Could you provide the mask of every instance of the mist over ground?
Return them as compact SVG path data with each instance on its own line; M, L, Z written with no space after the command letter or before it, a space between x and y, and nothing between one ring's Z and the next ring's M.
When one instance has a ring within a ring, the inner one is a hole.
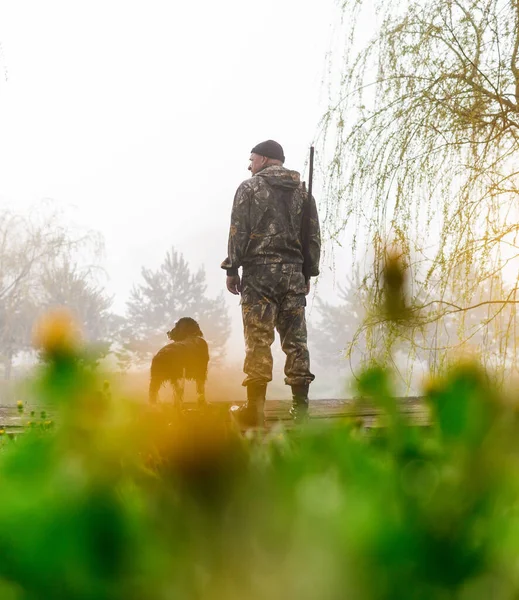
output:
M225 256L231 205L236 188L246 177L250 148L263 139L274 138L284 145L287 166L304 174L309 146L316 137L317 125L327 103L326 54L333 44L334 20L338 11L333 0L319 2L288 0L282 3L267 0L260 6L235 0L220 3L184 4L180 10L175 4L159 1L143 4L93 2L81 9L64 1L54 1L43 4L31 1L4 4L0 26L0 162L2 166L0 208L27 215L58 209L72 231L98 232L104 243L103 255L97 260L99 281L113 299L112 311L123 316L131 289L139 281L141 267L156 269L172 246L182 254L192 269L205 268L208 295L215 296L225 289L225 273L218 267ZM329 245L319 281L309 298L309 321L315 320L315 297L337 302L336 282L344 282L351 270L349 251L336 247L333 270ZM239 381L244 348L238 300L225 292L232 328L227 347L226 364L236 370ZM276 379L272 387L276 395L287 394L282 383L280 352L276 352ZM317 362L312 362L323 395L339 391L326 383ZM319 203L319 171L314 192Z

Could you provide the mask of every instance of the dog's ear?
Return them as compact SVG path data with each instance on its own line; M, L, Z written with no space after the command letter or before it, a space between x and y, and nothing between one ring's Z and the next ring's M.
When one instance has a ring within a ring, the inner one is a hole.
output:
M189 319L186 323L186 328L191 336L199 337L203 338L203 334L198 323L195 319L189 318Z

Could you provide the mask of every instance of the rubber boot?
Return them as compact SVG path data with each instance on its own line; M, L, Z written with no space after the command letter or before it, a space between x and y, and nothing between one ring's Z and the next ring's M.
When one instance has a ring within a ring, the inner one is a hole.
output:
M292 393L292 406L289 412L295 423L302 423L306 421L308 416L309 399L308 401L309 383L304 385L291 385Z
M267 384L256 383L247 385L247 401L245 405L241 406L232 406L230 410L231 416L242 427L264 427L264 407L266 394Z

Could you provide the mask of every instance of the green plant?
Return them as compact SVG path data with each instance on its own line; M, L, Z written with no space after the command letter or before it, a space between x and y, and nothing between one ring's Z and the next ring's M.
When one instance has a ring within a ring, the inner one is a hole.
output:
M516 559L519 543L517 413L513 403L492 387L482 370L472 364L462 364L429 383L426 393L432 419L428 427L411 426L392 395L390 375L378 366L364 371L358 382L360 396L384 410L383 426L369 433L355 422L323 427L311 426L287 432L276 428L263 437L243 438L223 420L190 412L183 418L166 406L152 408L123 399L100 377L79 346L72 343L58 318L61 335L42 336L42 352L46 360L34 382L35 393L59 414L53 429L34 427L3 448L0 457L0 595L11 600L42 598L127 599L198 598L211 599L344 598L377 599L512 598L519 590Z

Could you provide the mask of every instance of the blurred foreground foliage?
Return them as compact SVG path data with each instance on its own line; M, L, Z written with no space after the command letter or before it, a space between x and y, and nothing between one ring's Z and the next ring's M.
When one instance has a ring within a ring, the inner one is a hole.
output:
M297 599L382 598L392 599L515 598L519 592L517 561L519 546L519 429L513 401L491 388L483 372L471 364L462 364L428 385L427 398L433 417L431 427L412 427L397 409L387 372L375 367L363 373L358 391L384 409L384 426L370 433L350 421L327 427L308 426L288 433L275 429L262 438L241 437L222 420L198 414L181 419L164 406L156 410L115 397L84 354L63 334L42 349L45 363L34 383L36 394L59 415L53 428L34 427L13 439L0 435L0 596L1 600L66 599Z

